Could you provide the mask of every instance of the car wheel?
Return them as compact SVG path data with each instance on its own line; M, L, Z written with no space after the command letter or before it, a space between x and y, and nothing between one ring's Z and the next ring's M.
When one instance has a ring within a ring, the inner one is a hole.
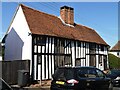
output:
M111 82L109 85L109 90L113 90L113 84Z

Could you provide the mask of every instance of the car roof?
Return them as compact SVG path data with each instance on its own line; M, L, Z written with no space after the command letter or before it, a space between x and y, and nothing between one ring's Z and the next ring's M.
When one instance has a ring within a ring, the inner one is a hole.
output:
M63 67L58 67L58 69L74 69L85 68L94 69L98 69L96 67L92 66L78 66L70 67L72 66L68 67L70 66L65 67L67 66L61 66Z

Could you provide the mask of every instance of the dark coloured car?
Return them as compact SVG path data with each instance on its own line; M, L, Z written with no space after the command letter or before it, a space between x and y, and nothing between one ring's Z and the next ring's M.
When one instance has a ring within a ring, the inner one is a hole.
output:
M120 70L113 70L115 69L111 70L109 74L107 76L111 78L112 80L112 82L113 86L118 87L120 87Z
M109 90L110 86L109 88L111 81L111 79L106 77L107 76L103 73L104 72L94 67L59 67L55 72L54 76L53 74L53 79L51 83L51 90ZM112 90L112 87L111 88Z

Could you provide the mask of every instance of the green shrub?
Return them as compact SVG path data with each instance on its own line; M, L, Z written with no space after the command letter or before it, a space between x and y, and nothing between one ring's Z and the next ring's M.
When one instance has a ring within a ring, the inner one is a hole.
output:
M112 54L108 54L109 65L111 69L112 68L120 69L120 58L119 58Z

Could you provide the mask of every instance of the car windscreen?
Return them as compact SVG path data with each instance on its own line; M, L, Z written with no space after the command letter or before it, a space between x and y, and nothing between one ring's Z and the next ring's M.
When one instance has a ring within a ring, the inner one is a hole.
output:
M75 70L71 69L66 68L68 69L64 69L60 68L62 69L58 69L55 71L54 78L56 80L61 80L65 81L69 79L73 79L74 77L74 71Z

